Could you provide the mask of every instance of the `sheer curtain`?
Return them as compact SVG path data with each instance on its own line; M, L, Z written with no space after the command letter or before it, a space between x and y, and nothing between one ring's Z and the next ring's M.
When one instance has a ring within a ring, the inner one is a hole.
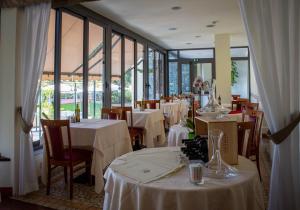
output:
M36 104L39 80L43 71L45 62L48 30L51 6L49 2L35 5L25 7L19 9L19 25L18 32L19 36L18 47L18 55L19 59L17 67L20 76L19 78L20 84L19 88L20 98L20 104L22 107L22 118L29 128L34 119L34 115ZM13 176L13 184L14 194L21 195L34 191L38 189L38 183L35 164L32 141L32 136L28 133L21 129L15 143L15 152Z
M268 125L272 133L273 133L288 125L295 114L299 113L300 107L300 46L300 0L240 0L240 7L246 30L248 37L251 54L253 59L255 76ZM300 209L300 130L298 125L285 141L275 146L272 170L269 203L269 210Z

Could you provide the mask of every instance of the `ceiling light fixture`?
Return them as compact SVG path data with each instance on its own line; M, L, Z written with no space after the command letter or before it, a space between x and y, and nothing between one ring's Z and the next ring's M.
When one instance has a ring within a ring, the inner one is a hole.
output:
M209 24L205 26L208 28L211 28L216 26L213 24Z
M212 20L212 24L214 24L214 25L219 22L218 20L214 20L213 22Z
M188 42L184 44L188 45L191 45L193 43L190 42Z
M178 6L174 6L170 8L173 10L179 10L183 8L179 6Z
M200 38L201 36L200 35L196 35L195 38Z
M176 27L172 27L167 30L174 31L178 29Z

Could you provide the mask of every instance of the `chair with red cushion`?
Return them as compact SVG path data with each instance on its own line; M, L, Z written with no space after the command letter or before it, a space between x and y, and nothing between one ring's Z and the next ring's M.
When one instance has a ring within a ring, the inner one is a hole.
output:
M82 149L78 149L72 148L72 144L70 132L70 124L69 120L47 120L41 119L41 123L44 134L46 148L47 162L48 166L47 181L47 196L50 192L51 178L51 170L61 165L64 169L64 174L66 184L67 182L67 169L70 169L69 177L70 185L70 199L74 198L73 197L73 179L74 167L84 162L86 167L86 172L91 180L90 170L91 172L92 153L90 150ZM67 137L64 142L63 136L65 136L66 133Z

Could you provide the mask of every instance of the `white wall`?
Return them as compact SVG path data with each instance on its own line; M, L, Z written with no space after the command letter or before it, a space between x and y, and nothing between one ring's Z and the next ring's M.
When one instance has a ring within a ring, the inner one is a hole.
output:
M222 99L222 103L227 104L231 104L231 67L230 46L230 35L228 34L216 34L215 37L215 53L216 73L216 77L217 93L216 98L220 95Z
M12 175L11 171L14 160L14 151L13 153L15 134L15 81L16 41L17 9L1 9L1 25L0 58L0 126L0 152L7 157L11 158L11 162L1 163L0 161L0 187L7 187L12 186Z

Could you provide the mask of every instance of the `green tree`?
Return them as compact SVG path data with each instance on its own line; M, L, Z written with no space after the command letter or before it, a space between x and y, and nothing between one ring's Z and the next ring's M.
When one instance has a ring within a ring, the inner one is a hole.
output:
M237 78L238 80L239 75L237 67L237 65L236 61L232 61L231 66L231 84L232 86L237 83Z

